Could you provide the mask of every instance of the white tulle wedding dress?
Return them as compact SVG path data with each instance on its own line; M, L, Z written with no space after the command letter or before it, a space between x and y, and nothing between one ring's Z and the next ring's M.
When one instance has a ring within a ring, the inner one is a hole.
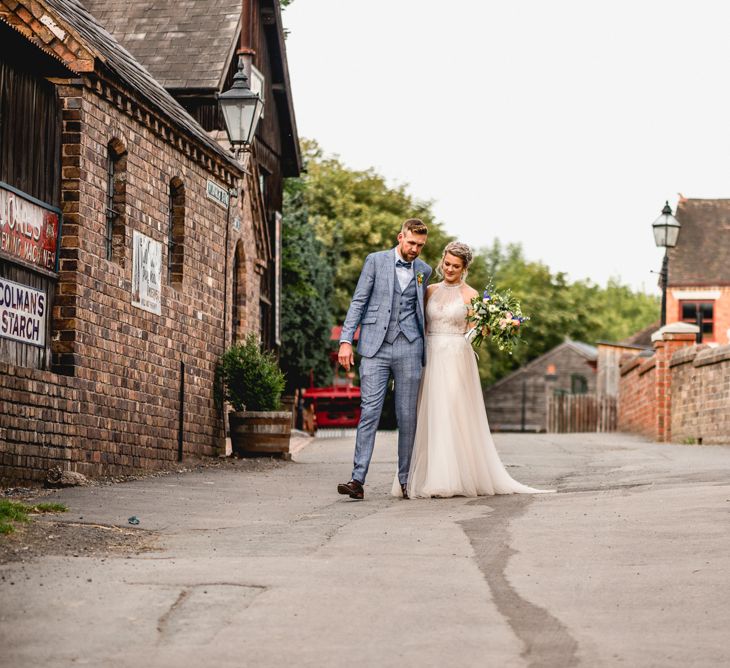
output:
M407 487L409 497L445 497L544 492L517 482L508 474L499 457L489 428L475 356L470 343L466 340L468 306L463 301L460 286L440 283L429 297L426 308L427 336L427 362L422 376L418 404L417 425ZM393 496L403 496L396 476L392 491Z

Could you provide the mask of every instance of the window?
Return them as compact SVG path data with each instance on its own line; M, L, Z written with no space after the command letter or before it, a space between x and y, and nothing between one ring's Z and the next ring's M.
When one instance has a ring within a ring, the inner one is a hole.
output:
M233 342L243 338L246 328L246 267L244 245L242 241L238 241L236 248L233 270L232 318Z
M260 336L262 344L262 348L266 350L271 350L274 344L272 337L272 303L271 298L272 276L272 263L270 262L260 277L260 297L259 306L260 328Z
M168 231L168 283L181 288L183 279L185 228L185 191L183 182L180 178L176 177L171 180L169 190Z
M580 374L571 374L571 394L586 394L588 391L588 382L586 377Z
M714 301L680 301L680 321L699 325L701 316L701 328L703 340L714 341Z
M106 208L106 258L123 266L125 253L126 239L125 219L126 207L126 185L127 151L121 140L115 138L109 142L107 150L107 185Z

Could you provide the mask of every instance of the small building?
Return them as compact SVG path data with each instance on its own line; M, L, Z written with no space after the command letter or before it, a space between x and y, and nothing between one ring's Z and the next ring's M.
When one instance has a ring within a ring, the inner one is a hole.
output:
M485 390L484 397L490 426L493 431L543 431L547 430L548 398L556 394L592 394L596 392L597 380L597 361L598 353L596 347L580 342L567 340L561 344L496 382Z
M661 322L657 321L619 342L601 341L597 343L598 358L597 363L597 384L596 391L599 396L614 397L619 395L620 367L621 361L625 354L633 355L653 352L651 337L660 327Z
M730 199L688 199L680 196L675 216L681 225L677 246L669 251L669 269L666 310L666 323L683 322L700 325L702 332L702 342L712 345L723 345L730 342Z
M137 468L157 468L187 456L217 455L224 449L224 422L214 402L215 366L220 354L237 335L261 331L275 344L276 232L266 211L280 209L276 196L264 201L261 194L268 186L256 162L245 169L90 12L79 0L0 0L0 406L0 477L42 479L53 465L91 475L124 473ZM282 63L283 45L275 55L263 48L260 62ZM266 154L269 166L276 160L257 139L253 158ZM275 172L280 175L297 170L295 161ZM281 30L277 2L273 26ZM275 102L266 111L275 118L279 112ZM288 99L280 90L269 99Z

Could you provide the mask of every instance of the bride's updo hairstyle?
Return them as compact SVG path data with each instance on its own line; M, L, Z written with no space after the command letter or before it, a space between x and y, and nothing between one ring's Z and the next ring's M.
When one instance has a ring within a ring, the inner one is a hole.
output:
M468 269L473 259L473 251L469 246L461 242L455 241L448 243L444 249L441 259L436 267L436 271L439 277L443 278L442 264L447 253L457 257L462 260L464 266L462 274L462 281L465 280L468 274Z

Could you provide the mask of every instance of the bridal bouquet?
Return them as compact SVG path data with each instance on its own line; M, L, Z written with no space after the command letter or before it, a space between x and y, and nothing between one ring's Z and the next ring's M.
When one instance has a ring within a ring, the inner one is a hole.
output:
M511 354L516 344L520 340L522 327L529 317L522 314L521 307L509 290L500 293L496 291L491 281L486 287L481 298L477 295L472 299L468 317L468 321L473 325L467 335L474 346L479 346L485 339L490 338L500 350Z

